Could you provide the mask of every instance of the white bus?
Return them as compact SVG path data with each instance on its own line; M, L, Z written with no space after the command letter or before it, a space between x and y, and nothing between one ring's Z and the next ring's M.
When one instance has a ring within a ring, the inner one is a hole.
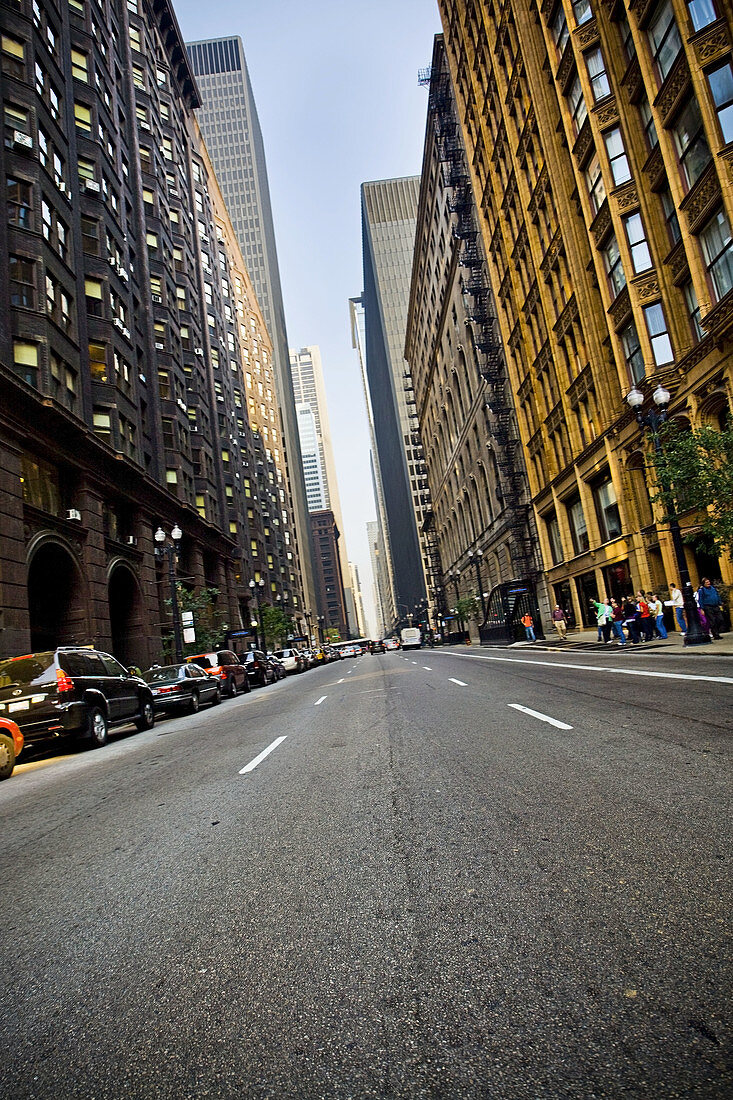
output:
M417 649L421 648L422 640L421 633L419 629L415 627L408 627L401 630L400 638L403 650L415 648Z

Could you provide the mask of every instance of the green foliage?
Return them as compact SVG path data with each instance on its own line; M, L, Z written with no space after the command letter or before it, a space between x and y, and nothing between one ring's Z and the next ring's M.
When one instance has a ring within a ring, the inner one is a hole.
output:
M692 430L681 429L673 420L662 425L659 434L661 449L652 456L660 491L653 498L663 504L667 520L676 519L691 511L700 512L701 531L686 540L709 550L712 544L716 552L733 552L733 428L721 430L706 426Z
M266 606L262 608L262 623L264 628L266 644L268 649L277 649L286 645L288 634L294 633L292 619L286 616L280 607Z
M179 607L179 613L193 612L196 641L192 643L185 643L183 647L184 656L214 650L222 645L227 628L227 615L216 607L220 589L213 587L192 590L187 588L179 582L177 586L177 596ZM171 630L164 633L163 644L166 660L175 661L174 635ZM169 598L165 601L169 614L173 606Z
M481 617L481 610L478 600L474 597L462 597L457 601L455 610L458 618L463 621L470 619L477 620Z

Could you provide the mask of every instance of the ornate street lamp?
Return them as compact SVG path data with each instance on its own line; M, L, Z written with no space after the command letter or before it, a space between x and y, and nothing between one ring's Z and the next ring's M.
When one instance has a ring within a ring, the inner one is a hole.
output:
M481 563L483 556L483 550L479 549L474 552L473 550L468 550L468 557L475 564L479 594L482 610L482 622L486 622L486 608L481 575Z
M320 614L317 618L318 627L319 639L321 646L324 644L325 638L324 631L325 617Z
M708 644L711 640L708 634L703 631L700 623L698 609L689 575L683 542L678 519L672 518L669 522L670 533L676 558L680 584L683 592L685 618L687 627L684 639L684 646ZM667 419L667 411L671 395L660 383L651 395L655 406L642 413L645 396L635 385L626 396L627 403L633 411L640 427L649 429L653 442L655 453L660 454L662 450L659 438L659 428ZM671 494L671 485L665 480L659 480L663 493L669 498Z
M176 570L177 562L183 532L177 524L172 528L170 540L160 525L154 534L156 559L163 561L167 557L171 608L172 614L176 663L183 663L183 643L178 600Z
M312 614L309 610L305 610L304 615L306 621L308 638L308 647L310 648L312 644L312 631L311 626Z
M255 581L254 579L249 582L250 593L256 598L257 614L259 621L259 631L260 629L259 639L261 643L260 648L265 652L266 643L263 618L261 607L261 593L264 588L265 584L264 580ZM257 636L256 634L255 646L257 649Z

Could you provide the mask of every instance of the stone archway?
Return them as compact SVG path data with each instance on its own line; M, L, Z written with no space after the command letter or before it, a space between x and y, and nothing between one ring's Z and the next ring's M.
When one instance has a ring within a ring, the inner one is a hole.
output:
M111 566L108 582L108 597L110 628L113 655L125 666L132 664L144 669L148 666L148 639L143 628L143 602L139 583L131 567L126 562L118 561Z
M64 543L49 538L38 543L31 553L28 566L27 582L31 645L32 651L49 650L61 645L90 643L87 591L81 568L71 550Z

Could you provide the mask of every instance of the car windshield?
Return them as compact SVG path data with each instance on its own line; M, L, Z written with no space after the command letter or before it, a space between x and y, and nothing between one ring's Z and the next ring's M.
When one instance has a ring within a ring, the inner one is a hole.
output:
M151 668L142 675L146 682L150 683L173 680L178 678L179 674L179 666L163 666L155 668Z
M50 651L16 657L0 661L0 694L17 686L33 686L55 680L54 657L54 652Z

